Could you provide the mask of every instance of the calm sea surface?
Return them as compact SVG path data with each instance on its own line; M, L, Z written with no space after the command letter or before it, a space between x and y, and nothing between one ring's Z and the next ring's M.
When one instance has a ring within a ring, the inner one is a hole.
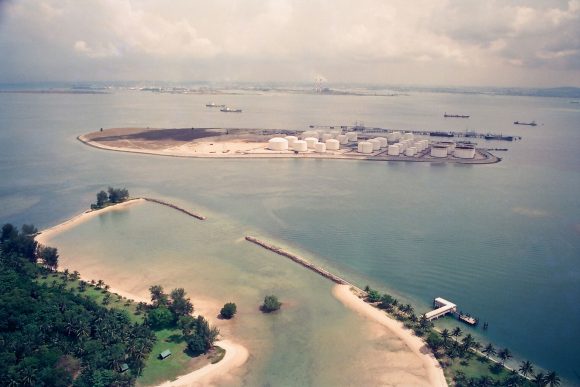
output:
M562 98L522 97L418 92L396 97L369 97L278 94L208 96L160 94L123 90L104 95L30 94L0 94L0 222L33 223L40 228L52 226L88 207L97 191L109 185L127 187L133 196L146 195L170 199L209 216L212 233L196 241L216 241L209 256L233 255L237 250L249 262L235 269L247 273L260 291L270 289L264 280L252 270L249 247L236 241L247 233L257 234L290 248L358 283L391 291L421 313L427 311L433 297L441 296L457 303L461 309L489 322L489 331L473 330L480 340L511 349L519 360L525 359L565 376L570 384L580 384L580 357L576 347L580 339L580 106ZM75 137L102 127L269 127L305 129L310 125L352 125L356 120L370 126L406 129L471 130L521 135L519 143L487 142L488 147L509 147L500 164L477 166L325 160L216 160L173 158L102 151L84 146ZM167 241L172 234L185 238L179 222L153 206L127 211L128 215L109 218L116 227L141 227L144 236L158 229L160 239ZM287 267L285 272L321 291L314 295L333 317L339 314L324 285ZM126 249L151 249L144 237L132 236L116 240L119 250L95 250L119 255ZM94 236L99 222L92 222L62 237L63 249L72 248L74 238ZM243 114L224 114L203 106L212 100L244 109ZM333 379L331 374L303 380L315 384L349 383L351 379ZM284 282L279 290L300 301L308 296ZM287 377L260 371L262 376L246 375L248 383ZM472 115L468 120L442 118L443 112ZM514 120L537 120L537 127L511 125ZM274 365L300 361L293 357L274 359ZM456 326L452 319L438 321L441 326ZM168 251L180 263L184 253ZM300 316L307 320L310 314L302 309ZM90 249L76 253L90 256ZM255 297L254 290L248 290L247 297ZM256 359L256 367L267 367Z

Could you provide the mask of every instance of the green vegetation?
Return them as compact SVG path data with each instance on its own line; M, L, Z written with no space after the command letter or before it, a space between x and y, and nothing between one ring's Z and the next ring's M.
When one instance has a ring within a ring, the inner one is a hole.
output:
M117 188L109 187L107 192L101 191L96 194L96 203L90 205L92 210L100 209L105 207L109 205L120 203L128 200L129 196L128 190L124 188Z
M281 303L276 296L272 295L269 295L265 297L264 302L260 307L261 312L269 313L277 310L281 308Z
M46 262L47 256L34 255L40 251L32 236L37 231L31 226L22 227L22 231L11 225L4 225L0 239L0 344L0 385L85 386L132 385L144 366L144 362L155 342L155 336L147 325L132 322L126 311L105 308L87 296L74 292L60 281L49 283L38 281L42 276L55 275L52 271L57 265L58 256L56 249L42 248L49 252L56 262ZM36 263L38 259L43 260L43 266ZM128 370L122 373L126 363Z
M395 298L387 293L382 295L368 286L365 289L367 302L374 304L378 302L377 307L383 310L396 319L403 322L406 327L413 330L417 336L423 337L444 369L446 377L458 386L558 386L561 381L555 371L545 375L541 373L534 375L533 365L528 361L522 362L518 371L509 369L503 365L512 357L511 351L506 348L498 350L491 344L484 346L480 343L470 334L464 336L461 327L456 327L452 330L444 329L439 333L432 324L422 316L418 318L410 304L403 305ZM491 357L497 355L497 360Z
M229 302L224 305L220 312L220 316L225 319L229 319L233 318L237 311L237 307L235 303Z

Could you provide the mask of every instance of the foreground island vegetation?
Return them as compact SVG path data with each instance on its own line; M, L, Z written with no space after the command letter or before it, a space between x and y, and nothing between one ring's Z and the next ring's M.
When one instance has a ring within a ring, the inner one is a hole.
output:
M490 343L485 346L479 342L469 333L465 335L461 328L457 327L452 330L444 329L440 331L435 328L432 322L428 321L424 316L418 317L410 304L402 304L394 297L388 294L382 294L366 285L365 289L365 301L386 312L392 317L402 322L406 328L411 329L417 336L422 337L442 366L448 380L458 386L524 386L548 386L552 387L560 385L561 381L556 372L535 372L532 363L528 361L522 361L517 370L508 369L504 364L513 357L509 348L497 349Z
M191 370L192 365L197 368L221 360L225 354L223 350L212 345L220 331L211 327L203 316L192 317L193 306L182 289L174 289L168 296L159 285L151 288L152 303L137 303L110 292L103 280L83 281L78 272L58 271L58 250L54 248L38 244L34 238L38 231L33 225L23 225L20 230L9 224L2 226L0 245L0 386L116 386L147 385L172 379ZM161 361L157 355L168 348L173 354L171 359ZM191 362L197 356L197 362Z

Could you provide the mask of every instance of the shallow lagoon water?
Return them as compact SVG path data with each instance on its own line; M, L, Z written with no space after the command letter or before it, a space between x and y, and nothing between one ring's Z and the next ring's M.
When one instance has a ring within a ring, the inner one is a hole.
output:
M41 227L52 226L87 208L97 191L109 185L128 187L132 195L149 195L178 202L226 225L235 223L237 239L249 232L265 235L363 286L367 283L393 292L423 313L435 295L455 301L461 308L489 322L490 330L472 332L548 369L554 369L577 383L579 355L570 343L579 342L580 256L580 155L578 151L580 110L565 99L553 98L418 93L397 97L310 96L292 95L227 95L215 100L244 108L243 115L229 115L205 109L206 96L162 95L122 91L107 95L50 95L0 94L0 220L17 223L32 222ZM218 160L184 159L107 152L87 147L75 140L77 135L103 127L138 126L162 127L219 126L305 128L310 124L351 124L358 120L370 126L487 131L524 136L520 143L480 142L491 147L509 147L500 164L484 166L385 163L331 160ZM471 114L470 120L443 120L443 111ZM519 127L511 124L514 120L535 119L539 127ZM439 324L453 324L447 318Z

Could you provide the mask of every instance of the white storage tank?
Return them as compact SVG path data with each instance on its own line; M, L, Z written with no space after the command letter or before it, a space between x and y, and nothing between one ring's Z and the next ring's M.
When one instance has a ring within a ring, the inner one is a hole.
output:
M346 134L349 142L353 142L357 141L358 137L357 132L347 132Z
M399 141L397 140L401 139L402 135L400 132L399 132L393 132L393 133L395 140Z
M459 144L461 145L457 145L453 153L454 156L458 158L467 159L473 159L475 156L475 147L471 145L463 144Z
M310 149L314 149L316 143L318 143L318 138L312 137L308 137L303 140L307 143L307 148Z
M276 151L283 151L288 150L288 142L285 138L275 137L268 141L268 149Z
M433 157L437 157L442 158L447 157L448 151L448 149L446 145L436 144L431 145L431 150L430 155Z
M369 141L360 141L362 142L358 142L358 149L357 149L359 153L367 154L371 154L373 151L373 144Z
M343 145L348 144L348 137L346 135L340 134L337 137L337 141L338 139L339 143Z
M395 133L388 133L387 135L387 139L389 143L395 143L397 141Z
M405 151L407 147L407 144L404 142L400 142L396 144L399 148L401 153Z
M403 135L403 139L407 140L408 139L413 140L414 138L414 137L413 133L408 132Z
M324 142L325 142L329 139L333 138L333 135L330 133L323 133L321 137L321 141Z
M377 140L379 140L381 149L382 148L386 148L388 144L388 142L387 138L383 137L376 137Z
M302 133L301 138L304 140L309 137L315 138L318 139L318 132L316 131L306 131Z
M410 147L405 150L405 155L408 156L415 156L416 152L416 148L414 147Z
M294 136L288 135L290 136L285 136L285 138L288 142L288 145L290 149L296 140L297 142L298 138L295 136Z
M326 144L324 143L319 142L315 144L315 148L314 148L316 153L325 153L326 151Z
M334 139L330 139L326 141L326 149L329 150L339 150L340 146L340 144L338 140Z
M307 151L307 145L306 141L302 140L298 140L294 142L293 145L292 149L295 151L303 152Z
M398 145L394 144L395 145L389 145L388 148L388 155L391 156L398 156L400 153L400 148Z
M373 145L373 151L376 151L380 149L381 145L381 144L379 140L375 138L374 138L367 141Z

